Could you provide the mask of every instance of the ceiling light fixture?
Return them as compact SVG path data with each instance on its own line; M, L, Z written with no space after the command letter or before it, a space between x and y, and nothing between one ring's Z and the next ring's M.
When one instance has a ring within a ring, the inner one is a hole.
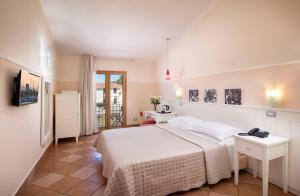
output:
M167 68L166 75L165 79L167 80L171 80L170 72L168 66L169 68L169 53L168 55L169 51L168 52L169 48L169 42L170 38L167 38L166 41L167 48L166 55Z

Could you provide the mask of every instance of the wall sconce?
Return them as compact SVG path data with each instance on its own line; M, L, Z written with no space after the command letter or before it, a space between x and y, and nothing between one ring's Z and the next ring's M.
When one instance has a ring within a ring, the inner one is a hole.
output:
M282 99L282 92L278 89L267 89L266 91L266 95L267 105L271 107L276 107L280 106Z
M177 89L176 92L176 98L179 102L180 100L180 105L182 105L183 92L182 89Z
M183 93L182 89L177 89L176 92L176 98L177 100L181 100L183 97Z

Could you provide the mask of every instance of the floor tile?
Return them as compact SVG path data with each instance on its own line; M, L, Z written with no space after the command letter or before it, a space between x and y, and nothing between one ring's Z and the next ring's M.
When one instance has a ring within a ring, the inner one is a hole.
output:
M61 159L69 155L69 153L62 152L58 151L52 151L48 153L47 154L45 157L47 159L54 159L56 160Z
M239 182L238 190L239 196L251 196L256 195L258 196L262 195L262 186L260 185L255 184L251 184Z
M46 188L58 181L64 178L65 176L59 174L53 173L49 173L49 174L36 180L32 182L32 184Z
M35 173L31 176L30 180L33 181L37 179L47 175L48 174L52 172L44 170L43 170L39 168L35 171Z
M23 193L15 195L18 196L30 196L42 190L43 190L43 188L32 184L31 184L26 187L25 188Z
M206 190L200 188L198 189L194 189L185 193L185 194L182 195L186 196L209 196L209 192L210 191Z
M69 164L64 164L64 166L62 167L58 167L53 169L53 172L64 175L69 175L81 169L83 167L79 165Z
M70 147L66 149L61 152L71 153L75 153L84 149L81 147Z
M83 179L86 179L96 173L99 170L92 168L85 167L77 171L70 175L70 176Z
M213 192L209 192L209 196L229 196L231 195L219 193Z
M204 196L208 196L209 192L207 184L203 185L203 186L199 188L195 188L188 191L183 191L171 194L168 196L199 196L197 195Z
M97 191L92 194L92 196L104 196L104 192L103 194L104 190L104 187L97 190Z
M107 183L107 179L101 175L103 174L98 171L96 173L87 178L87 180L97 183L99 183L103 185L106 185Z
M81 155L73 154L69 154L69 155L64 157L58 160L64 162L71 163L83 157Z
M90 143L85 143L83 142L82 144L78 145L78 147L87 148L91 147L94 145Z
M77 146L78 146L82 144L84 144L84 142L80 141L76 143L76 141L72 141L74 142L69 142L64 145L72 147Z
M44 189L32 195L35 196L62 196L62 194L49 190L45 189Z
M247 183L251 184L255 184L260 185L262 184L262 182L261 178L256 177L258 178L253 177L253 175L245 171L240 171L239 178L239 182Z
M67 164L60 161L52 160L48 160L42 163L41 164L39 167L41 169L46 171L50 171L52 172L60 168L62 168Z
M86 166L92 162L98 159L94 157L90 157L89 156L85 157L81 157L83 158L77 160L71 163L74 164L82 166Z
M101 185L93 182L87 181L83 181L73 189L67 193L67 195L74 196L89 196L96 192L96 191L104 186Z
M268 192L269 190L269 195L274 196L293 196L294 194L289 193L285 194L283 191L283 189L270 183L269 182Z
M236 196L238 195L238 188L234 183L232 180L233 179L226 179L222 180L216 184L214 185L210 185L209 187L209 191L215 192L218 193L226 194Z
M103 163L101 159L99 159L94 161L93 161L86 166L87 167L95 168L100 170L103 166Z
M88 139L90 140L85 140L84 143L94 144L96 140L97 139Z
M76 185L77 185L82 182L82 180L77 178L70 177L66 177L62 179L53 184L46 189L48 189L61 193L66 193L70 191L72 189L76 187Z
M80 151L76 152L76 154L84 156L88 156L97 158L101 158L101 154L97 152L96 151L94 148L87 148L85 149L84 149Z
M87 155L88 153L92 153L96 151L95 149L89 146L90 147L83 147L85 148L80 151L76 152L76 154L83 155Z

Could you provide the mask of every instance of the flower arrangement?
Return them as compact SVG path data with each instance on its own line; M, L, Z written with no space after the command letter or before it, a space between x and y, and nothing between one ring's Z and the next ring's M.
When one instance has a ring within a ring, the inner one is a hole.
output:
M150 98L151 104L153 104L155 112L156 110L157 112L157 104L158 106L161 102L161 97L159 96L151 96Z

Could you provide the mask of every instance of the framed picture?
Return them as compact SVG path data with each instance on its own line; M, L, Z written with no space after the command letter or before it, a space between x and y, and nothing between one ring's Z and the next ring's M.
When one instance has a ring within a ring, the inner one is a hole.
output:
M204 102L207 103L216 103L217 101L217 90L215 89L206 89L205 91L204 98Z
M225 89L225 104L237 105L241 105L241 89Z
M195 89L191 89L193 90L189 90L189 101L194 102L198 102L199 100L199 90Z

